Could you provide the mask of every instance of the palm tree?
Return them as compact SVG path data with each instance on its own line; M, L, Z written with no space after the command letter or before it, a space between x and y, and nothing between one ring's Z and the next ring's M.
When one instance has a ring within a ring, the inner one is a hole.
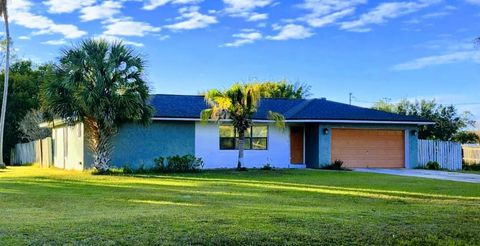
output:
M137 122L145 124L149 124L154 110L149 104L149 90L143 78L144 66L144 60L131 49L120 42L109 43L104 40L89 40L83 41L79 46L63 51L58 70L61 80L47 83L43 87L42 99L44 110L61 118L69 124L80 121L85 125L85 135L88 141L88 146L92 152L94 161L93 165L100 173L108 172L112 147L111 140L120 125L125 122Z
M9 76L10 48L10 38L8 18L7 0L0 0L0 15L3 15L5 24L6 48L5 64L4 87L2 102L0 121L0 168L6 168L3 158L3 141L5 122L6 108L8 93Z
M227 90L221 91L215 89L207 91L204 96L206 101L210 107L201 112L201 117L202 121L214 120L218 121L223 120L231 120L233 126L238 134L238 156L237 169L241 169L243 164L245 137L245 131L253 125L252 118L257 111L260 99L262 85L257 83L247 84L239 84L237 83ZM274 121L278 127L284 127L284 118L281 114L269 111L268 114L268 118Z

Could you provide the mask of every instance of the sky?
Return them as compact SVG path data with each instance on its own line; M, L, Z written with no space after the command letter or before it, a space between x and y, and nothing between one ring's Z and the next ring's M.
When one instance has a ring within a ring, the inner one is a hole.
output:
M112 0L10 0L9 7L13 45L17 57L29 59L38 64L57 60L62 49L68 48L87 38L103 38L109 40L121 40L144 56L147 62L146 77L153 93L182 94L194 94L213 88L226 88L234 82L277 80L305 83L311 86L312 97L321 97L340 102L349 102L349 93L353 93L353 105L368 106L382 98L395 102L403 99L434 99L443 104L454 104L461 110L471 111L480 122L480 47L475 47L473 40L480 35L480 0L413 0L391 1L353 0Z

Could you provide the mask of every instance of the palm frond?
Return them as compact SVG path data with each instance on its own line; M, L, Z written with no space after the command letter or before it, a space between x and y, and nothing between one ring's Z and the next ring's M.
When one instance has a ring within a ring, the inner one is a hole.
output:
M273 120L275 122L275 126L282 129L285 128L285 117L281 114L276 112L268 111L268 118L269 120Z

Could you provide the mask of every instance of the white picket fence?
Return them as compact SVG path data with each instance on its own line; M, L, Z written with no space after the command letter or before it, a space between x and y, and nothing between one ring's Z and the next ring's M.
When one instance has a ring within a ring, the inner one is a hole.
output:
M462 147L461 143L446 141L422 140L418 140L418 157L419 165L423 166L430 161L434 161L439 163L442 168L450 170L458 170L462 169Z
M463 152L463 160L466 165L480 164L480 145L464 145L462 146Z

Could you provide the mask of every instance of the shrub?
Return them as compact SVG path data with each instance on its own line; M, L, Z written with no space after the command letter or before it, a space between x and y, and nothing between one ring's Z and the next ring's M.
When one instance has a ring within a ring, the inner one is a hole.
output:
M472 165L463 164L462 169L468 171L480 171L480 164L470 164Z
M273 170L273 167L271 165L267 163L268 164L266 164L261 168L259 169L262 170Z
M188 155L181 156L177 155L164 158L165 157L161 157L154 159L155 165L153 171L161 172L165 173L166 172L192 172L199 171L203 166L203 160L192 155L188 153Z
M134 170L128 165L124 165L123 168L123 173L126 174L133 174L134 172Z
M341 160L336 160L331 163L327 165L322 167L322 169L335 170L350 170L344 167L343 166L344 162Z
M434 161L430 161L425 165L425 169L434 170L440 170L441 168L440 164L438 162Z

